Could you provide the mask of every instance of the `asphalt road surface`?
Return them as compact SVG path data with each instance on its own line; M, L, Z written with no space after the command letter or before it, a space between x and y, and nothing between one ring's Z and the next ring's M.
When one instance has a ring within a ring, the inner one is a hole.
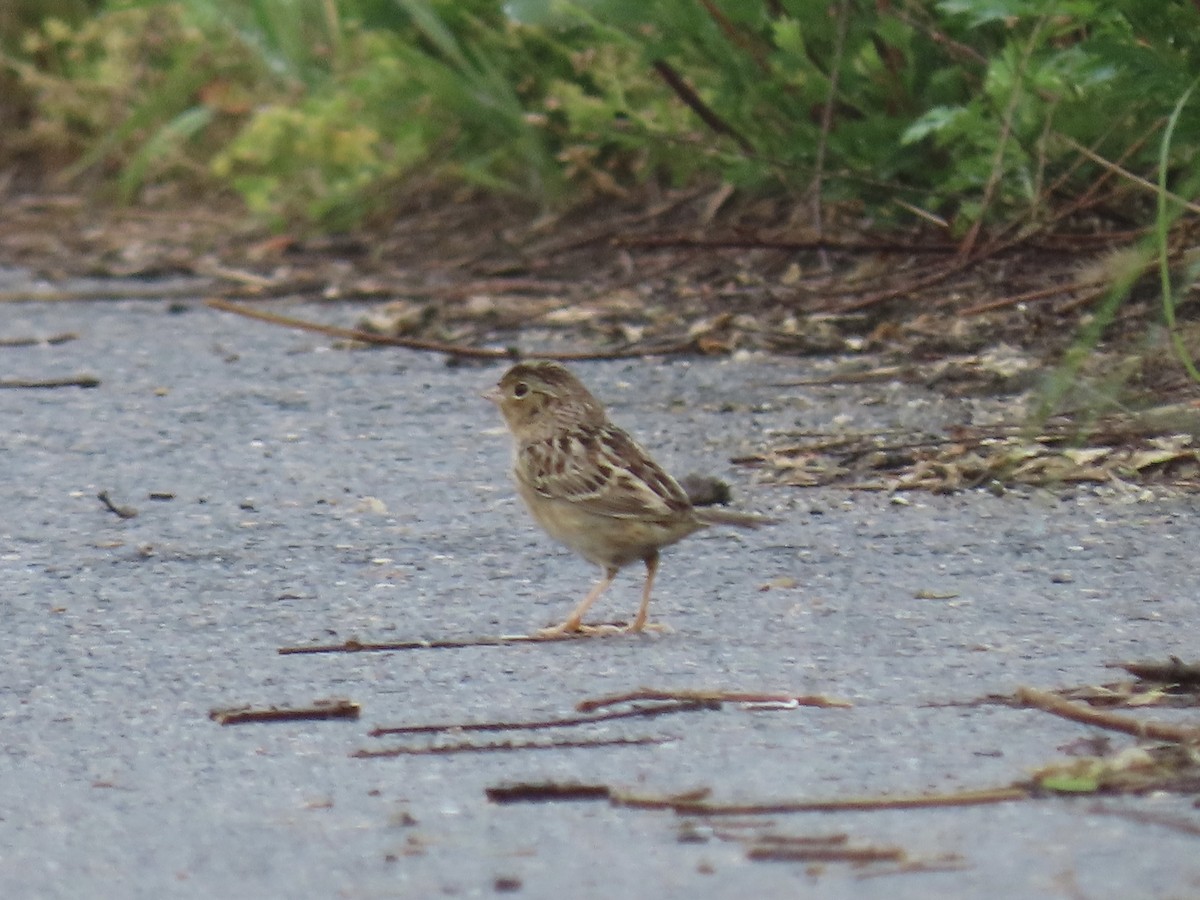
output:
M708 471L732 482L738 507L782 516L783 524L751 534L709 530L665 552L651 615L671 632L578 641L377 652L279 655L280 646L455 639L526 633L563 617L597 573L533 529L507 481L509 444L494 409L478 395L501 374L502 365L448 367L440 357L390 349L345 350L320 337L241 320L200 306L116 301L8 306L0 311L0 338L77 333L57 346L0 347L0 376L30 380L92 374L98 387L0 391L2 653L0 657L0 893L4 898L327 897L729 898L1187 898L1200 896L1200 836L1200 813L1189 796L1055 798L956 808L697 817L581 799L493 803L487 788L525 783L578 783L655 796L708 789L713 802L764 802L944 792L1009 785L1098 731L1039 712L968 701L1030 685L1052 688L1114 681L1110 660L1196 656L1198 500L1128 491L910 496L769 487L729 461L779 430L968 421L976 409L897 386L780 387L819 364L800 359L662 360L589 363L577 368L614 415L673 472ZM849 701L851 708L750 708L740 705L570 727L372 737L374 727L564 718L583 699L640 688L818 694ZM217 725L212 708L301 706L339 696L362 705L360 719ZM903 851L903 861L764 861L747 852L790 835L870 854ZM597 618L626 619L636 608L641 572L630 569L594 611ZM466 742L495 749L363 758L357 750L444 748ZM348 325L348 306L307 307L290 311ZM99 492L138 514L123 519L96 499ZM1194 713L1153 710L1161 720L1195 721Z

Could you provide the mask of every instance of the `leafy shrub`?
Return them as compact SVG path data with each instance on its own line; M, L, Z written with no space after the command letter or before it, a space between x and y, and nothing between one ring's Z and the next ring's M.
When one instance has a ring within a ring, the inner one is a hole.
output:
M416 173L555 203L595 192L618 193L642 181L720 180L746 189L860 204L878 218L905 217L916 207L950 220L960 232L980 221L1045 221L1063 196L1079 196L1104 172L1093 154L1147 175L1156 167L1154 136L1192 80L1200 57L1200 9L1186 0L944 0L931 4L785 0L383 0L109 0L100 14L76 24L45 18L3 62L36 98L37 117L23 140L74 155L77 172L107 160L128 195L147 179L175 170L233 185L256 210L280 223L297 219L345 228L380 205L391 187ZM1200 115L1180 116L1170 156L1173 184L1194 171ZM1135 216L1152 212L1148 203L1128 206Z
M14 141L19 149L56 167L68 164L67 177L95 169L105 176L115 176L124 196L130 197L147 178L191 175L198 165L186 145L221 116L222 78L243 82L254 61L209 42L205 33L186 19L181 8L171 3L108 10L75 23L49 16L21 34L18 49L1 57L0 62L32 100L33 113ZM216 128L215 140L229 138Z

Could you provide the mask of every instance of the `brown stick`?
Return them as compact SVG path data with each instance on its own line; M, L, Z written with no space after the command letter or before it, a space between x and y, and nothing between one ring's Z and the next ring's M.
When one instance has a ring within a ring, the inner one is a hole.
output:
M676 702L656 706L609 712L595 715L567 717L534 721L505 721L462 723L443 723L418 725L376 727L368 733L373 737L407 734L428 734L452 731L457 732L522 730L537 730L561 727L571 727L626 718L653 717L671 713L714 709L715 704L699 702Z
M957 807L1000 803L1028 799L1031 795L1027 788L1013 786L939 794L872 797L854 797L823 800L730 804L683 800L676 797L658 797L613 791L612 804L639 808L670 809L678 814L699 815L762 815L807 812L863 811L903 809Z
M165 284L161 285L125 283L118 286L99 285L66 289L61 288L50 290L24 289L0 291L0 303L40 303L44 302L63 303L69 302L118 301L133 299L192 299L212 285L208 278L201 284Z
M1057 307L1056 311L1058 315L1062 316L1087 305L1097 300L1107 292L1108 286L1098 286L1097 288L1083 293L1071 300L1063 302Z
M1121 668L1141 680L1200 687L1200 665L1185 663L1177 657L1172 657L1166 661L1136 661L1112 663L1107 666L1111 668Z
M90 375L81 375L73 377L41 380L0 379L0 389L50 389L66 387L94 388L100 385L100 379Z
M363 643L351 638L342 644L328 645L288 646L278 648L277 654L284 655L372 652L386 652L431 649L457 649L473 647L488 647L554 641L584 640L594 636L579 633L566 633L550 637L535 635L484 636L471 638L418 640L387 643Z
M970 268L980 261L983 256L957 260L911 280L904 284L861 296L853 300L838 305L824 304L821 309L843 314L860 311L880 303L912 294L944 281L957 274Z
M1075 282L1042 288L979 303L958 311L958 316L972 316L1031 301L1056 297L1065 294L1073 294L1080 291L1093 289L1102 286L1106 286L1106 282L1097 280Z
M576 709L581 712L590 712L602 707L637 701L664 701L668 700L710 703L733 702L746 703L785 704L829 708L849 708L853 705L843 700L816 695L787 694L783 693L754 693L718 690L662 690L642 688L632 691L583 700L576 704Z
M383 335L370 332L320 324L296 318L254 309L217 298L211 298L204 302L211 308L268 323L342 339L430 352L436 352L462 358L508 360L512 361L532 357L565 361L581 361L635 358L647 356L682 354L695 351L697 345L692 340L640 347L629 347L607 351L558 352L548 351L530 354L513 347L503 349L472 347L416 338Z
M138 516L138 511L134 507L117 505L111 498L107 490L102 490L96 495L98 500L103 504L105 508L122 519L130 519Z
M929 288L971 268L986 259L993 258L1010 251L1029 241L1033 235L1041 232L1044 228L1024 231L1010 238L996 238L983 247L974 251L968 256L959 255L953 263L928 272L900 285L857 297L847 302L837 305L826 302L820 308L824 310L845 314L855 312ZM1093 301L1102 290L1084 293L1059 309L1060 314ZM1090 157L1096 155L1067 138L1067 141ZM974 246L975 237L968 235L961 246ZM1109 163L1110 167L1121 170Z
M662 249L675 248L709 250L714 249L761 249L794 252L810 250L827 250L843 252L880 253L912 255L925 254L948 254L956 252L956 247L948 244L912 244L896 241L863 241L828 239L822 238L810 240L795 241L747 237L706 239L683 236L618 238L613 241L614 246L636 249Z
M61 333L44 338L30 337L0 338L0 347L20 347L44 345L58 345L78 339L78 333Z
M782 846L771 844L752 845L747 850L747 858L757 861L810 862L849 862L859 864L882 861L895 862L903 861L906 854L902 848L893 846Z
M462 357L492 359L516 359L520 357L520 353L510 349L479 348L463 347L442 342L402 337L393 337L360 330L320 324L278 314L250 308L218 298L211 298L206 301L206 305L214 309L281 326L322 334L327 336L376 344L403 347L411 349L446 353Z
M1071 703L1052 693L1023 686L1017 689L1015 696L1020 703L1070 720L1132 735L1138 737L1182 743L1200 742L1200 728L1150 721L1144 721Z
M269 722L344 719L358 719L362 708L359 704L346 698L313 702L312 706L306 707L284 708L275 707L261 708L242 707L210 710L209 717L221 725L239 724L253 722Z
M752 156L755 152L755 148L747 139L726 122L713 110L709 107L675 69L663 60L658 60L653 63L653 68L682 101L715 133L730 136L744 153Z
M856 878L860 880L906 874L962 871L970 868L970 864L961 855L949 853L940 856L927 859L915 859L903 861L892 867L874 868L870 870L857 873Z
M750 838L755 845L766 845L800 847L827 846L849 846L849 834L845 832L819 835L796 835L772 833L759 834ZM745 840L744 836L739 835L736 839Z
M676 738L651 736L644 737L579 739L568 739L548 741L503 741L484 743L462 742L458 743L422 746L402 746L379 750L359 750L352 753L350 757L363 759L386 758L413 755L445 755L468 752L491 752L533 750L548 750L566 748L589 748L619 746L634 746L669 743Z
M484 790L489 801L499 804L507 804L523 802L543 802L565 800L580 800L609 799L610 789L606 785L569 782L542 782L540 783L523 783L490 787Z
M1120 177L1152 193L1157 195L1160 187L1155 183L1132 172L1108 160L1069 137L1059 134L1060 138L1075 150L1093 162ZM1167 190L1165 196L1193 213L1200 213L1200 205Z

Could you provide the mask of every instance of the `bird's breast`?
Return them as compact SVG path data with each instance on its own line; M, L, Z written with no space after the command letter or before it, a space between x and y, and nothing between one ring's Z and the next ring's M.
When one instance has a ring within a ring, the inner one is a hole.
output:
M633 561L643 559L664 546L672 544L706 526L691 516L665 519L622 518L591 512L574 501L544 496L520 479L515 478L518 493L535 520L551 537L598 566L619 568Z

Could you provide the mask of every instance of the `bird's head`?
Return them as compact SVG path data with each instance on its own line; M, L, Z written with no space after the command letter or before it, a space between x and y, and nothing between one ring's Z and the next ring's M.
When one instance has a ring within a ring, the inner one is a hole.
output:
M602 424L607 420L602 405L565 366L553 361L529 361L516 364L505 373L496 385L483 395L498 406L510 430L519 438L535 438L543 431L551 432L565 425Z

